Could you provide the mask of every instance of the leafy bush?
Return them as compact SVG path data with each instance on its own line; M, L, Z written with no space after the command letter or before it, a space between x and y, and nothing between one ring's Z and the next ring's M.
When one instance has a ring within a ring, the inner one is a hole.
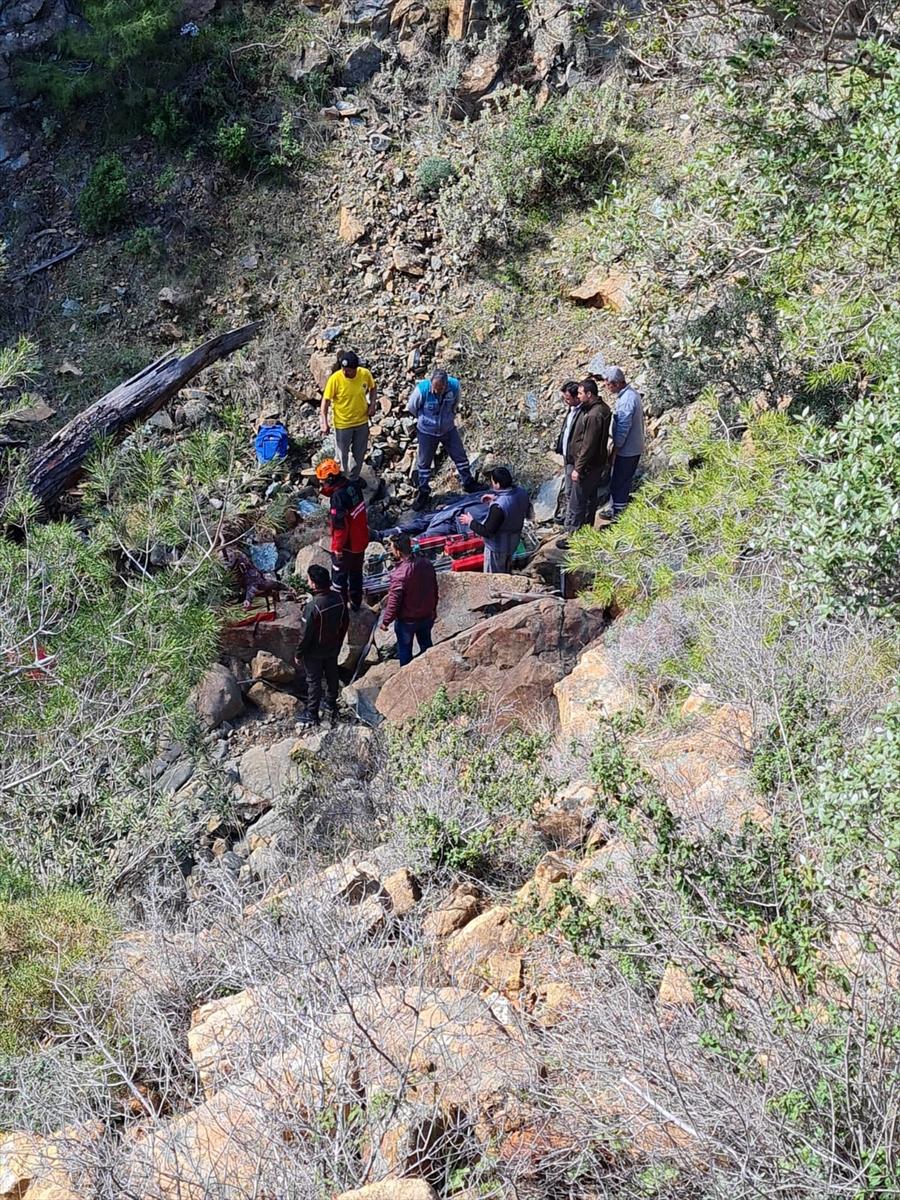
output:
M24 64L23 83L30 92L46 96L55 107L65 110L88 98L105 96L114 104L124 101L127 106L143 105L150 91L158 84L162 63L171 64L181 47L169 46L163 51L163 44L175 30L178 8L174 0L85 0L82 8L84 20L63 32L55 47L55 54ZM179 39L183 44L193 39Z
M188 805L155 792L135 772L153 754L162 735L188 737L195 730L187 702L190 690L216 654L225 580L196 501L228 475L233 447L225 434L201 430L175 446L152 450L139 435L117 451L102 447L91 464L84 498L91 532L83 537L70 522L36 522L30 496L14 491L4 515L28 532L22 542L0 539L0 658L14 667L0 675L0 825L8 839L16 829L15 854L24 867L33 871L41 864L56 879L86 883L116 875L131 854L166 847L184 836L192 816ZM176 549L168 566L155 567L159 550ZM113 846L124 858L113 859Z
M811 430L805 448L813 469L795 477L769 533L796 561L796 582L803 591L814 596L826 616L848 609L900 619L900 383L895 378L877 392L858 399L832 430Z
M449 159L436 156L428 156L417 165L416 176L419 189L423 194L430 194L439 190L442 185L455 177L455 169Z
M437 870L460 871L482 876L520 873L536 851L523 836L521 822L531 816L538 802L552 785L541 764L547 738L513 727L498 731L485 711L482 699L465 694L451 699L443 686L418 715L390 737L387 792L394 820L399 822L402 838L416 859Z
M0 860L0 1054L19 1053L33 1036L52 999L55 980L77 960L100 951L113 928L112 917L104 905L73 889L42 889L30 878L12 867L5 855Z
M162 241L159 231L151 226L139 226L126 240L123 247L126 253L135 258L154 259L160 257L162 250Z
M213 139L213 147L216 154L226 165L235 170L248 166L253 157L253 150L248 126L240 121L220 123Z
M122 223L128 211L128 183L124 165L120 156L113 154L107 154L100 158L92 169L85 185L78 198L78 210L81 221L89 232L102 233Z
M581 96L536 111L531 101L522 101L502 124L489 123L487 117L476 126L470 163L459 165L456 186L441 193L438 208L444 235L457 251L468 254L498 251L540 227L554 207L565 207L579 202L585 194L604 190L621 158L598 113Z
M306 149L303 143L297 136L293 115L285 111L280 120L269 155L269 165L276 171L287 172L301 166L306 158Z
M167 94L161 100L156 113L151 120L149 128L151 136L163 145L178 146L186 140L190 130L190 123L176 100L171 94Z

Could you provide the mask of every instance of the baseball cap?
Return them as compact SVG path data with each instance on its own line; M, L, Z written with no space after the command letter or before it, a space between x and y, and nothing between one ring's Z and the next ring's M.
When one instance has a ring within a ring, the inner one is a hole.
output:
M600 376L607 382L619 384L623 384L627 381L623 370L618 366L610 366L603 369Z
M359 358L355 351L349 350L341 353L338 360L341 368L354 368L359 366Z

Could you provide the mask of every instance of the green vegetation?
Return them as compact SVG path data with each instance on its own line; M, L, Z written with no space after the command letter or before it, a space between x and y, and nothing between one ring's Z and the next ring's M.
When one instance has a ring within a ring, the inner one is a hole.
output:
M483 699L463 693L452 699L442 686L414 719L391 736L389 770L404 792L400 811L404 836L412 852L437 868L481 876L502 872L506 864L516 864L508 869L521 870L533 851L522 841L521 822L532 816L551 783L540 766L547 739L512 727L499 734L483 711Z
M123 244L124 251L134 258L152 260L160 258L164 249L159 231L150 226L139 226L129 236Z
M91 882L106 877L115 866L109 856L114 846L139 846L147 837L180 838L191 814L136 785L135 769L153 753L161 727L189 735L192 724L185 704L191 688L215 653L219 623L215 610L224 598L223 572L197 514L194 495L219 486L231 463L232 442L223 432L202 431L163 451L135 438L127 449L100 448L90 470L84 501L91 534L83 538L70 522L36 523L33 502L14 490L3 517L28 531L27 541L0 540L0 625L3 653L16 667L0 679L0 737L7 748L0 773L0 821L5 829L17 828L17 859L32 871L49 857L56 877ZM154 550L167 549L168 567L153 566Z
M802 442L801 431L780 413L767 413L753 423L750 438L724 436L710 409L696 411L682 433L672 439L671 456L682 463L660 479L642 487L620 520L610 531L581 530L572 540L571 562L577 569L589 571L594 576L593 591L597 601L606 604L615 599L622 605L668 596L676 586L698 586L730 575L747 546L756 538L761 521L767 520L774 490L799 470L798 455Z
M34 94L45 94L55 107L64 110L96 96L111 102L116 96L127 105L140 103L159 78L161 62L171 67L171 58L179 53L176 41L177 4L170 0L85 0L83 7L84 24L70 29L61 36L58 46L60 58L50 56L27 65L24 81Z
M424 194L430 194L439 191L442 185L447 183L455 177L455 171L453 165L449 159L436 156L430 156L423 159L418 165L416 171L416 178L420 191Z
M52 1004L55 983L77 960L100 951L113 929L112 916L101 903L72 888L45 889L10 865L6 855L0 859L0 1056L22 1052L35 1035Z
M557 209L571 207L589 195L603 192L621 163L621 155L606 129L606 114L580 96L549 104L538 112L529 100L520 101L503 123L481 125L476 128L473 164L458 168L456 185L441 192L438 207L445 238L467 254L493 255L533 236Z
M128 182L125 167L121 157L115 154L107 154L100 158L91 171L78 199L78 212L83 225L89 232L102 233L122 223L127 215L129 205L128 192Z
M778 540L778 527L787 533L781 540L787 553L796 556L798 585L817 602L826 616L851 609L886 618L900 619L900 427L900 385L894 377L880 389L857 400L831 429L812 429L804 447L810 469L795 476L773 524L772 539Z
M247 167L252 163L253 151L248 125L237 121L220 123L213 139L213 145L216 155L229 167L236 170Z

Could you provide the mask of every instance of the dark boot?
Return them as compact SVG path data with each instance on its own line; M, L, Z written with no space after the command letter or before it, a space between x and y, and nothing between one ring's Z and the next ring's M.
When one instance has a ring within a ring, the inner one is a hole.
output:
M417 512L423 511L429 505L431 498L429 489L419 488L416 496L412 503L411 507L412 511Z
M463 485L464 491L467 494L472 494L481 490L482 490L482 486L476 479L472 478Z
M315 728L320 724L318 714L312 712L308 709L304 709L300 714L297 721L297 728L304 729Z
M339 713L337 702L326 701L324 707L324 718L332 723L337 722Z

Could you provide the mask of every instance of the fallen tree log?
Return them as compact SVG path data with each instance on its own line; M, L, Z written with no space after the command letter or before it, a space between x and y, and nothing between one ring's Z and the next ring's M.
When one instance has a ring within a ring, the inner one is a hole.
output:
M100 437L122 437L131 426L152 416L200 371L250 342L260 329L260 322L256 322L215 337L183 357L164 356L99 399L58 431L43 445L34 449L26 461L25 482L45 509L53 505L65 491L76 483L83 472L85 463Z

